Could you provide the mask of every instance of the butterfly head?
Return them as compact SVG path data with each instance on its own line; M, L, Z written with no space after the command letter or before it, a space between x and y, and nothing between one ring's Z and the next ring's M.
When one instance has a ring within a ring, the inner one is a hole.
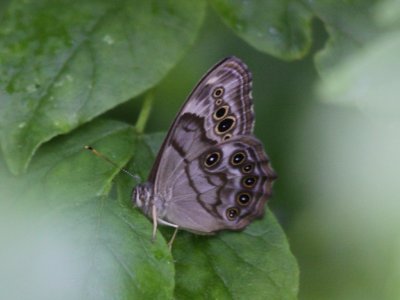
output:
M136 186L133 190L132 195L132 203L143 211L147 211L151 206L152 193L153 189L152 188L152 184L148 182L142 184L140 184Z

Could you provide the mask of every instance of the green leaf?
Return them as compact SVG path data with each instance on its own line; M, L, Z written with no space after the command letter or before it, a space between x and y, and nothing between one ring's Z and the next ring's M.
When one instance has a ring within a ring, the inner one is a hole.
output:
M222 232L213 237L196 236L188 233L179 233L173 249L173 254L176 261L176 299L297 299L298 279L298 270L296 260L290 252L287 242L282 230L268 208L263 220L254 222L242 232Z
M138 95L157 84L177 62L195 39L205 13L205 1L118 1L91 0L87 1L58 1L42 0L30 2L14 0L9 5L0 22L0 63L2 67L0 73L0 144L8 166L13 174L17 174L26 169L34 153L41 144L59 134L68 132L120 103Z
M322 21L329 36L328 40L325 46L315 57L316 66L319 72L323 75L338 63L337 62L344 59L353 53L361 49L366 43L375 38L379 37L382 31L378 24L373 20L374 5L379 2L375 0L359 0L347 1L321 0L319 1L308 1L309 8L314 14L318 18Z
M2 192L0 203L0 266L0 299L14 299L25 298L27 294L32 299L171 299L174 286L174 268L171 255L162 236L158 235L155 242L151 243L151 223L138 211L116 199L110 191L112 178L119 170L83 149L84 144L92 144L121 166L129 160L136 146L134 130L126 124L110 121L97 120L69 135L57 138L42 147L33 160L27 173L21 177L14 177L6 171L1 160L0 185ZM23 285L15 284L21 280L25 283Z
M400 62L398 58L400 51L400 30L388 31L379 37L365 44L363 48L353 53L339 63L326 74L325 79L318 88L322 99L334 103L355 106L372 118L398 120L400 113L400 103L399 99L400 89ZM379 12L383 13L380 20L384 22L383 18L391 8L392 12L395 12L398 5L388 5L383 7ZM390 25L393 15L387 17ZM400 15L399 10L397 10L399 17Z
M262 0L250 1L211 0L212 5L227 25L238 35L257 50L267 53L286 60L298 59L304 56L308 51L311 45L311 22L312 14L304 4L300 1L280 1L276 0L270 1L264 1Z
M375 0L336 1L332 0L306 1L291 0L285 1L261 1L210 0L212 5L223 20L237 35L258 50L286 60L298 59L304 57L310 50L312 41L311 22L313 18L318 18L322 23L328 34L328 40L323 48L315 57L316 68L323 75L340 60L345 58L361 48L369 41L378 37L382 32L381 26L374 19L374 5L379 2Z

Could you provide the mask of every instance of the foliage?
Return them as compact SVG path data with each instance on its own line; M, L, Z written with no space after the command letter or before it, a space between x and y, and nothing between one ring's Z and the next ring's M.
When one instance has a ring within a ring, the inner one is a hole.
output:
M216 28L206 26L206 13L218 16L227 27L239 37L239 45L227 49L235 54L245 43L261 52L286 61L299 60L313 54L316 69L324 80L318 87L320 98L327 103L354 105L371 117L395 122L398 118L398 54L400 42L398 27L399 6L394 0L376 4L373 0L339 1L326 0L314 1L238 1L234 0L186 1L95 0L85 1L13 1L1 3L0 24L0 139L2 154L0 161L0 266L0 296L5 299L20 298L30 294L30 298L49 299L290 299L297 299L299 270L282 229L268 208L263 219L255 222L241 233L223 232L211 238L180 232L172 253L168 251L165 240L172 234L167 228L158 233L155 242L151 242L151 222L131 206L130 195L134 183L118 170L83 150L84 145L89 144L99 149L121 167L127 165L129 170L145 179L164 134L144 134L143 130L152 104L147 100L137 123L133 126L121 120L111 120L108 114L120 104L139 101L144 93L152 97L151 89L162 89L162 81L188 52L205 29L210 36ZM313 22L316 18L325 29L327 40L323 48L316 53L313 49ZM397 292L395 283L399 273L397 269L391 273L386 294ZM317 176L314 180L329 190L318 164L312 164ZM320 128L310 120L306 125L315 133ZM377 98L384 94L385 105L378 105ZM160 103L169 106L169 99L162 97ZM389 202L393 210L397 207L395 203ZM218 39L219 44L224 44L225 39ZM309 168L302 164L301 171Z

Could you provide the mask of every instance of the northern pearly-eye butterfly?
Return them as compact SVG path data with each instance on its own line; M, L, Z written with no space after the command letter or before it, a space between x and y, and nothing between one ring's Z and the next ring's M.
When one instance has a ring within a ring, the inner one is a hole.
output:
M211 234L221 230L241 230L253 220L263 215L265 203L271 194L272 183L276 176L264 151L262 143L253 135L254 115L251 94L251 74L245 64L239 58L229 57L216 64L198 83L178 113L162 145L147 181L135 187L133 191L132 200L153 222L153 238L156 231L157 223L201 234ZM176 236L176 229L169 245Z

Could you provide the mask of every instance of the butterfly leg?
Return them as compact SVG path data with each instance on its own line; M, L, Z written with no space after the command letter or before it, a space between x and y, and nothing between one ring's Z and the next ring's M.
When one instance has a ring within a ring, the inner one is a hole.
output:
M158 223L175 228L175 230L172 237L168 243L168 247L170 251L172 249L172 245L174 241L178 231L179 227L178 225L171 223L161 219L157 218L157 213L155 204L154 206L153 204L152 209L153 228L152 239L153 243L155 240L157 229Z
M173 234L169 242L168 243L168 247L171 252L172 246L172 245L175 239L179 229L178 225L175 229Z
M158 223L164 225L169 226L175 228L174 232L169 242L168 243L168 247L170 251L172 249L172 245L176 237L177 233L179 229L179 226L175 224L171 223L161 219L158 219Z
M158 221L156 207L154 204L152 207L152 213L153 225L152 240L154 243L155 239L157 230Z

